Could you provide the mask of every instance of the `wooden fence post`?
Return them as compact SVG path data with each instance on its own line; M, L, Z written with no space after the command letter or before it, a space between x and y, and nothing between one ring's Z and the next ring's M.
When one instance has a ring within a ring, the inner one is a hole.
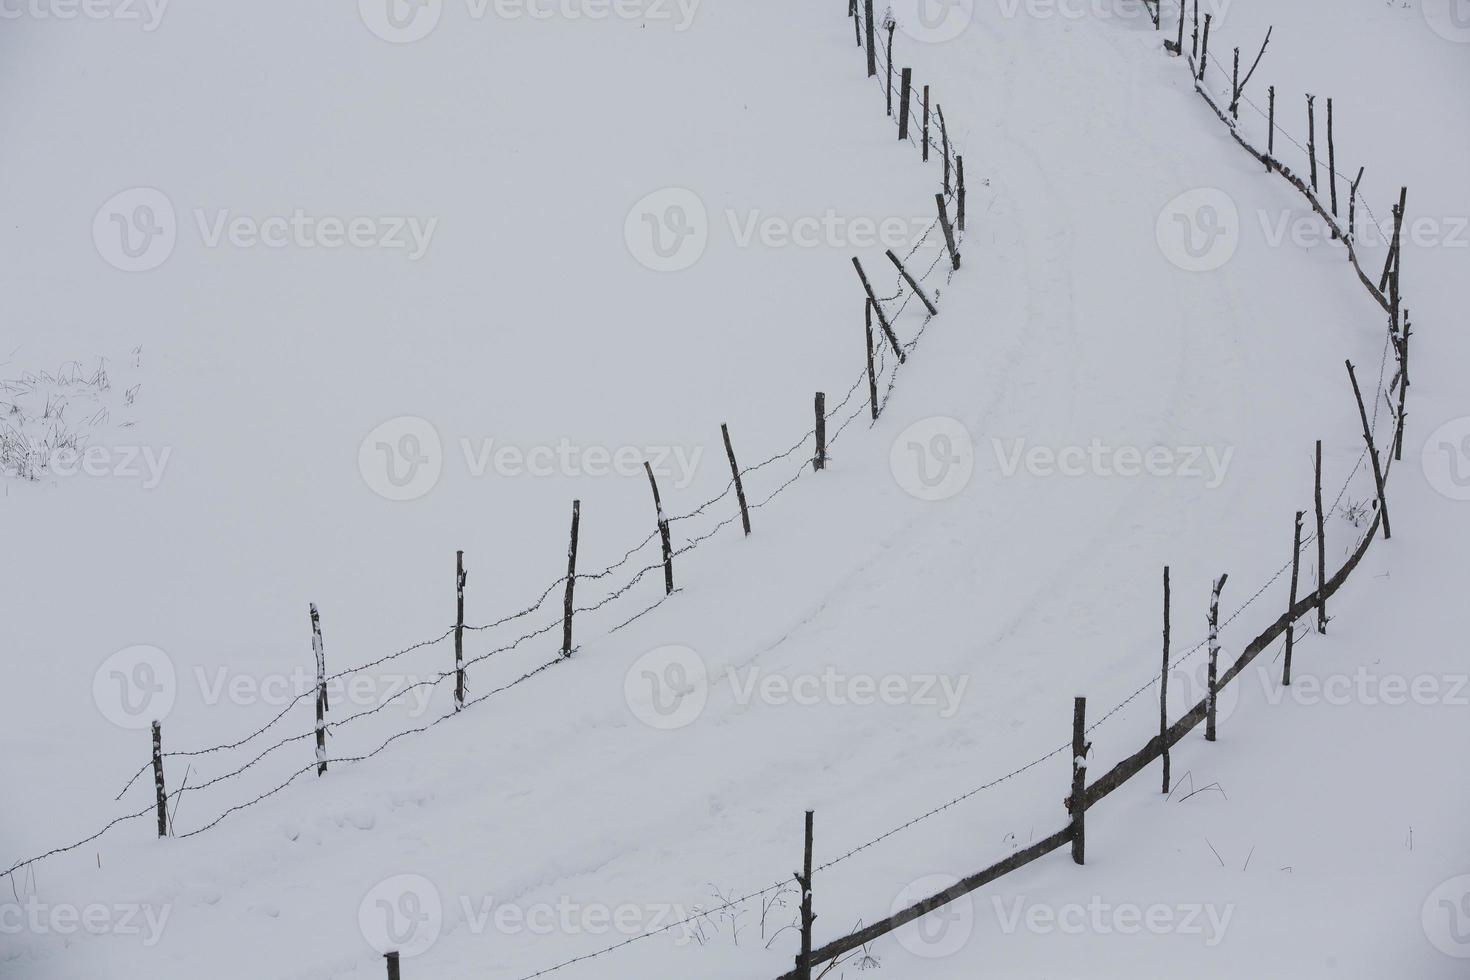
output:
M1335 167L1335 156L1333 100L1330 96L1327 100L1327 124L1328 162L1331 212L1335 218L1338 214L1338 202L1337 175ZM1334 230L1333 237L1337 234Z
M812 980L812 958L813 924L816 917L813 911L812 876L813 854L813 825L814 811L808 810L805 814L804 850L803 871L795 875L802 892L800 913L801 949L797 959L797 980Z
M944 234L946 245L954 270L958 270L960 266L960 254L957 250L954 238L954 233L948 215L943 193L936 193L935 197L941 226Z
M1193 9L1192 48L1192 58L1197 58L1199 54L1199 42L1200 38L1199 23L1199 4L1198 0L1194 0Z
M1168 723L1167 702L1168 678L1170 663L1170 637L1171 631L1170 608L1170 567L1165 565L1163 573L1163 593L1164 597L1163 614L1163 650L1161 672L1160 703L1160 736L1162 747L1162 792L1166 794L1170 791L1170 758L1167 740Z
M1325 530L1322 490L1322 441L1318 439L1315 448L1315 508L1318 563L1317 614L1317 632L1324 635L1327 631L1326 601Z
M1208 60L1208 46L1210 30L1212 19L1212 14L1207 12L1205 16L1203 36L1201 45L1197 81L1203 82Z
M930 86L926 83L923 87L922 99L923 105L922 132L922 161L927 163L929 158L930 126Z
M572 516L564 604L562 658L570 658L572 651L573 607L580 516L580 500L573 500Z
M855 256L852 261L861 281L869 301L875 310L884 333L900 364L906 362L906 356L874 292L858 257Z
M463 664L463 638L465 618L465 588L467 577L463 561L464 551L456 551L456 573L457 615L454 641L456 670L455 711L463 709L465 698L465 676Z
M936 306L925 294L919 284L904 266L902 262L891 249L886 251L886 255L898 270L903 278L921 301L931 316L937 315L938 311Z
M963 156L956 154L956 167L957 187L956 191L957 219L956 226L959 232L964 233L966 221L966 191L964 173Z
M1268 148L1267 155L1269 160L1275 161L1274 147L1275 127L1275 85L1268 87Z
M947 127L942 110L942 106L936 103L936 112L940 128L941 138L941 145L943 160L943 191L946 195L950 193L951 185L950 147L947 135Z
M827 460L826 441L826 429L825 396L821 391L815 393L814 403L815 417L815 454L813 460L813 470L819 472L825 469Z
M898 139L902 141L908 139L909 110L911 93L911 69L906 67L901 70L899 121L899 130Z
M865 0L865 4L867 60L867 71L868 77L875 77L877 72L876 63L876 52L874 39L875 35L873 0Z
M1085 846L1084 820L1086 805L1086 756L1090 747L1085 740L1086 697L1075 697L1074 702L1072 748L1073 760L1072 790L1068 802L1071 818L1071 851L1074 862L1079 865L1084 864Z
M887 24L888 37L887 39L886 90L887 114L890 119L893 115L893 41L896 24L891 18Z
M1177 27L1177 39L1172 42L1166 39L1164 43L1165 50L1172 56L1180 56L1182 52L1182 44L1184 33L1184 26L1187 14L1186 5L1186 0L1180 0L1180 12Z
M155 719L152 723L152 762L154 773L158 838L164 838L168 836L167 794L165 788L161 736L161 722Z
M1406 391L1409 384L1408 364L1409 340L1412 331L1407 308L1403 312L1403 322L1400 340L1400 371L1398 408L1394 447L1394 459L1401 461L1404 435L1406 403Z
M656 480L650 464L646 460L644 465L653 495L656 509L657 528L661 538L662 553L665 575L666 595L671 594L674 588L670 527L664 515L661 504L661 498Z
M1229 108L1232 118L1238 121L1238 107L1241 87L1239 75L1240 61L1240 49L1237 45L1233 50L1232 89L1232 98Z
M867 372L870 395L870 411L872 420L876 423L879 413L878 395L874 359L873 326L873 304L871 300L865 300L865 328L866 340Z
M1318 172L1315 139L1315 112L1314 107L1315 95L1306 94L1309 119L1309 128L1308 149L1310 165L1310 182L1311 188L1314 193L1318 190Z
M1294 540L1288 611L1288 619L1285 638L1285 646L1282 685L1288 687L1291 683L1291 665L1294 641L1295 616L1291 614L1297 603L1302 523L1303 512L1297 511L1295 517Z
M1355 241L1355 220L1357 191L1365 169L1361 165L1358 173L1350 186L1349 215L1348 240L1350 243Z
M1379 456L1373 441L1371 428L1351 361L1345 361L1359 409L1363 432L1374 474L1385 540L1391 539L1391 535L1383 475Z
M855 40L858 47L861 48L863 44L862 27L862 22L857 4L857 0L851 0L850 5L850 15L853 19L854 24Z
M400 969L400 957L399 952L394 951L385 954L385 958L387 965L387 972L388 980L401 980Z
M721 428L723 440L732 472L732 476L740 509L743 527L745 535L749 536L751 532L749 513L740 470L738 466L726 424L722 423Z
M324 775L328 769L326 750L326 732L325 715L329 710L326 682L326 674L324 646L318 610L313 602L309 606L312 631L312 646L314 654L317 677L317 687L315 733L315 748L318 776Z
M1212 742L1216 740L1216 718L1219 641L1218 637L1219 601L1221 592L1228 576L1223 574L1213 585L1209 616L1207 692L1206 697L1206 739Z

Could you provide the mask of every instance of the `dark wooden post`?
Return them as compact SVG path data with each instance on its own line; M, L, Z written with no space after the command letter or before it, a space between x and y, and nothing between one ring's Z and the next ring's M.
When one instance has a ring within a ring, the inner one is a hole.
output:
M1275 123L1275 90L1274 85L1268 88L1268 157L1271 161L1275 161L1274 149Z
M800 925L801 933L801 949L797 959L796 977L800 980L812 980L812 958L813 926L816 916L813 911L812 879L813 871L813 811L808 810L805 814L804 850L803 871L795 875L801 889Z
M1180 0L1180 11L1177 29L1177 37L1172 46L1166 39L1164 47L1173 56L1180 56L1182 53L1182 44L1184 33L1184 26L1187 15L1186 4L1186 0Z
M899 132L898 137L900 141L908 139L909 112L911 93L911 69L906 67L901 70L899 118Z
M1229 107L1233 119L1238 120L1238 107L1241 88L1239 76L1240 60L1240 50L1238 46L1233 49L1232 88L1232 99Z
M873 0L865 0L867 63L867 69L868 77L875 77L877 72L876 64L875 31Z
M1201 46L1197 80L1203 83L1208 59L1208 48L1209 36L1212 19L1212 14L1208 12L1205 15L1203 36Z
M863 44L862 27L862 21L858 11L857 0L851 0L850 7L850 15L853 19L854 24L855 40L858 47L861 48Z
M813 460L814 471L821 471L825 469L827 460L826 443L826 429L825 396L823 392L816 392L814 400L815 420L815 454Z
M1333 100L1329 97L1327 101L1327 129L1330 200L1331 211L1335 218L1338 214L1338 203L1337 176L1335 166L1335 153L1333 111Z
M1086 806L1086 756L1090 747L1085 740L1086 697L1075 697L1074 702L1072 748L1073 760L1072 789L1068 801L1072 828L1071 851L1074 862L1079 865L1084 864L1085 848L1084 818Z
M1400 342L1400 371L1398 408L1394 447L1394 460L1401 460L1404 434L1406 403L1406 391L1409 384L1408 364L1409 340L1412 332L1407 308L1403 314L1403 324Z
M960 255L956 247L953 230L948 216L946 203L943 193L936 193L935 197L941 226L954 270L958 270L960 266Z
M1315 139L1315 95L1306 95L1309 119L1309 130L1308 147L1310 166L1310 182L1311 188L1314 193L1318 190L1318 172Z
M923 103L922 136L922 161L927 162L929 158L930 140L930 86L926 83L923 87L922 99Z
M855 256L852 261L861 281L868 299L876 312L881 327L900 364L906 362L906 356L874 292L858 257Z
M396 951L385 954L385 958L387 965L387 972L388 980L401 980L400 971L400 954Z
M1399 275L1402 253L1401 237L1402 225L1405 219L1406 197L1406 187L1402 187L1399 201L1395 209L1393 240L1390 255L1392 266L1392 273L1388 281L1391 312L1391 331L1396 337L1400 326L1400 306Z
M870 411L872 420L876 422L879 414L878 394L874 360L873 325L873 304L871 300L865 300L865 321L867 372L870 395Z
M749 513L740 470L738 466L726 424L722 423L721 427L724 444L731 469L734 484L740 509L743 527L745 535L749 536L751 532Z
M1194 0L1193 9L1192 50L1192 58L1198 58L1200 34L1199 27L1199 11L1198 0Z
M943 163L943 191L946 195L950 193L951 185L950 147L947 135L947 128L941 106L936 103L936 112L940 128Z
M1315 506L1318 571L1318 585L1316 597L1317 621L1317 632L1324 635L1327 631L1325 556L1325 530L1322 489L1322 441L1317 439L1315 447Z
M309 607L312 630L312 646L315 657L317 677L316 716L315 729L315 749L319 776L324 775L328 769L326 750L326 730L325 715L329 710L326 682L326 674L324 645L317 607L312 603Z
M649 463L645 460L644 467L651 487L656 509L657 528L660 533L665 575L666 594L672 594L674 587L670 527L662 509L660 493L654 474Z
M1359 409L1363 432L1374 474L1385 540L1391 539L1391 534L1381 462L1373 441L1371 428L1351 361L1345 361Z
M573 609L580 516L580 500L574 500L573 505L565 591L564 598L563 643L561 652L562 658L570 658L572 651Z
M966 208L966 192L963 162L963 156L956 154L956 168L957 186L956 193L957 215L956 227L962 234L965 230Z
M464 551L456 551L456 571L457 615L454 640L456 669L455 710L462 710L465 699L465 677L463 663L463 638L465 618L465 588L467 577L463 561Z
M1291 665L1294 641L1295 617L1292 613L1297 603L1302 523L1303 512L1297 511L1295 517L1293 553L1285 647L1282 684L1289 687L1291 681Z
M168 836L167 796L165 786L161 738L161 722L155 719L152 723L152 762L154 773L158 838L164 838Z
M1384 268L1379 285L1379 290L1384 291L1388 289L1391 281L1391 274L1396 265L1398 258L1401 230L1406 202L1406 187L1402 187L1399 202L1393 209L1394 223L1394 230Z
M936 306L925 294L919 284L904 266L892 249L886 251L887 256L896 267L903 278L921 301L931 316L937 315L938 311Z
M1167 738L1168 724L1167 701L1168 679L1170 660L1171 621L1170 616L1170 568L1165 565L1163 573L1164 616L1163 623L1163 650L1161 672L1160 701L1160 736L1162 748L1162 763L1163 769L1162 792L1166 794L1170 791L1170 759Z
M1217 687L1219 643L1219 601L1221 592L1228 576L1223 574L1213 585L1209 615L1208 654L1208 667L1206 705L1206 739L1213 742L1216 738Z
M1350 243L1355 241L1355 219L1357 190L1364 172L1365 168L1361 167L1350 187L1349 218L1348 239Z
M890 19L887 25L888 35L887 43L886 86L887 115L891 118L893 114L893 40L896 24Z

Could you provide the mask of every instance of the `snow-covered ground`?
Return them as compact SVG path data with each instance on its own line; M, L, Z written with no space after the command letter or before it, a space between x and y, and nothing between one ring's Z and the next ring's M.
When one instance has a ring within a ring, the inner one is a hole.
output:
M706 3L590 20L446 3L395 29L373 5L168 6L158 22L17 17L4 35L8 319L0 381L108 358L103 475L5 481L7 639L0 867L76 840L151 803L149 775L112 800L148 756L147 716L120 715L112 671L165 656L178 682L163 726L170 751L237 740L274 717L312 671L307 602L321 609L329 670L442 636L453 620L453 552L466 551L468 622L482 625L528 605L563 571L570 500L582 500L580 569L605 568L654 529L642 469L592 476L597 460L661 458L665 510L684 514L725 488L724 421L744 466L785 450L810 426L812 392L838 402L862 371L860 256L885 296L895 276L863 226L891 221L911 243L932 221L940 164L897 142L838 4ZM172 841L155 841L151 815L17 873L0 944L0 975L22 977L382 977L378 945L405 946L404 977L522 977L785 879L800 860L802 810L815 809L819 865L1033 760L1045 761L818 873L819 943L1062 826L1072 696L1087 694L1094 721L1157 670L1161 566L1173 567L1175 651L1201 640L1210 581L1225 571L1228 659L1285 606L1292 511L1311 508L1311 444L1323 439L1329 503L1351 474L1342 508L1372 500L1343 357L1377 388L1384 321L1336 248L1275 230L1313 227L1303 201L1235 146L1136 7L1058 7L960 3L963 31L924 28L902 4L894 55L940 103L970 180L964 259L927 327L914 302L895 326L915 347L876 426L861 413L834 444L832 462L755 511L750 539L731 523L676 562L679 593L621 631L608 631L661 598L660 572L578 625L576 656L358 764L339 764L183 839L314 761L307 737L219 785L182 794ZM1470 50L1439 7L1236 1L1211 28L1215 63L1276 27L1250 94L1277 86L1280 125L1303 139L1306 90L1335 98L1338 161L1383 224L1402 182L1411 214L1438 222L1406 246L1403 283L1415 326L1408 442L1390 491L1394 528L1335 600L1330 635L1301 641L1292 695L1248 672L1212 746L1195 734L1173 756L1182 786L1165 802L1150 770L1090 813L1087 867L1056 853L938 916L926 935L884 938L869 951L886 976L1460 976L1466 953L1466 717L1464 644L1450 622L1463 587L1465 429L1463 299L1470 132L1459 106ZM570 967L560 977L776 976L792 963L791 893L762 920L759 899ZM543 626L551 631L471 668L469 697L486 695L557 654L560 591L528 618L467 637L470 658ZM330 756L353 757L453 709L447 683L332 733ZM333 693L338 718L453 665L444 639L374 670L365 688ZM659 273L637 227L646 212L675 223L704 208L708 243L692 267ZM110 215L138 218L172 207L177 239L157 268L129 272ZM438 481L414 500L370 464L407 435L440 440ZM1137 749L1158 725L1149 692L1093 732L1095 773ZM1197 272L1170 227L1224 196L1239 221ZM280 735L168 765L170 788L231 772ZM811 443L747 479L755 503L801 471ZM673 529L676 546L734 516L730 496ZM359 245L325 246L321 218L369 218ZM1201 695L1198 655L1171 682L1175 716ZM1339 508L1328 522L1330 567L1361 535ZM546 476L494 449L561 453ZM1162 447L1154 475L1121 476L1131 453ZM311 731L309 697L282 717L284 735ZM97 929L66 928L67 910L93 907ZM1067 476L1045 453L1096 460ZM818 229L812 246L780 243L795 228ZM1432 693L1393 705L1398 680ZM597 580L578 584L580 606L607 592ZM657 561L649 542L622 569ZM1129 930L1130 909L1164 924Z

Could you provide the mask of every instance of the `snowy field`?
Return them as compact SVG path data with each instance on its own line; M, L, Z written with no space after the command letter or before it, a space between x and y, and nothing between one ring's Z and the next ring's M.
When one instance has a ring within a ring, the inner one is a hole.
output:
M1383 316L1300 196L1234 144L1187 76L1140 4L990 0L898 3L893 56L940 105L969 182L962 268L952 275L934 219L942 156L899 141L839 3L394 4L84 7L36 0L3 27L7 326L0 338L7 683L0 686L0 871L140 813L84 845L13 870L0 910L0 978L376 978L398 948L405 978L520 980L574 958L556 977L775 977L791 968L803 810L817 818L815 884L816 942L832 940L1064 826L1072 697L1088 696L1092 734L1095 775L1139 748L1158 727L1158 672L1162 566L1172 567L1174 653L1202 641L1211 582L1222 573L1225 662L1286 608L1293 511L1312 513L1312 444L1323 440L1329 570L1364 534L1375 502L1344 358L1372 397L1392 379ZM1086 866L1059 851L866 950L828 977L1463 977L1470 954L1469 686L1455 598L1465 593L1470 436L1463 284L1469 256L1469 14L1451 0L1218 0L1212 10L1211 65L1270 42L1241 111L1242 133L1262 146L1267 85L1277 88L1277 156L1305 174L1306 92L1316 94L1319 154L1331 96L1342 199L1359 166L1364 266L1379 269L1400 185L1410 189L1402 285L1414 326L1407 438L1389 490L1393 527L1334 600L1329 634L1303 636L1285 693L1276 644L1222 698L1219 742L1194 732L1172 753L1177 789L1165 800L1155 765L1089 812ZM877 325L882 418L867 415L859 255L881 297L903 292L885 249L907 257L941 312L886 302L909 358L896 368ZM332 691L327 775L315 775L311 603L319 609L329 672L396 655ZM160 715L168 752L239 746L166 760L173 838L155 838L148 722ZM581 501L574 657L558 660L572 500ZM454 715L455 551L464 551L469 704ZM665 595L645 459L657 469L679 591ZM1170 677L1171 718L1205 693L1200 651ZM747 472L753 534L742 536L720 424ZM828 468L811 471L813 393L833 411ZM56 447L93 448L92 466L57 467ZM1381 394L1370 407L1381 443L1393 424Z

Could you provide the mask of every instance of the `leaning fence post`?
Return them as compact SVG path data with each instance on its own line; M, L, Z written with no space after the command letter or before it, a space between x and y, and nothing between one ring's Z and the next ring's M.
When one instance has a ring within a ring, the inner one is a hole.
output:
M1327 101L1327 129L1330 200L1331 210L1334 217L1338 216L1338 205L1337 174L1335 168L1335 151L1333 113L1333 99L1329 97ZM1336 234L1334 229L1334 238Z
M964 174L963 157L957 154L955 158L956 164L956 178L957 182L956 193L957 215L956 228L961 233L965 232L966 215L966 191Z
M563 643L561 653L562 658L570 658L572 651L573 607L580 514L580 500L574 500L573 505L565 591L564 596Z
M674 587L670 527L662 509L661 499L657 483L650 464L645 460L644 465L650 484L656 508L657 528L661 538L662 553L665 575L666 594L672 594Z
M152 723L152 762L154 773L158 838L164 838L168 835L167 800L164 777L161 735L161 722L155 719Z
M815 392L814 402L815 418L815 454L813 460L813 469L818 472L825 469L827 460L825 397L824 392Z
M873 0L865 0L865 5L867 60L867 71L868 77L875 77L877 72L876 63L876 53L874 41L875 27L874 21Z
M1325 555L1325 529L1322 490L1322 441L1318 439L1315 446L1315 488L1314 492L1318 565L1318 584L1316 598L1317 620L1317 630L1319 634L1327 634Z
M1309 120L1309 128L1308 149L1310 165L1310 182L1311 188L1314 193L1318 190L1318 172L1315 139L1315 112L1314 107L1315 95L1306 94Z
M898 270L903 278L921 301L931 316L937 315L938 311L936 306L925 294L919 284L904 266L892 249L886 250L886 255Z
M1297 602L1302 524L1303 512L1299 511L1295 513L1294 539L1287 626L1285 644L1282 685L1288 687L1291 683L1291 665L1294 641L1295 621L1294 610Z
M1409 340L1412 332L1409 313L1406 307L1403 312L1403 321L1400 340L1400 371L1398 413L1394 444L1394 460L1401 460L1405 425L1406 399L1406 391L1410 383L1408 372Z
M1217 679L1218 675L1219 633L1219 601L1221 592L1228 576L1223 574L1213 585L1209 615L1207 691L1206 696L1206 740L1216 741Z
M927 162L929 158L930 140L930 85L924 84L922 95L923 112L922 123L922 162Z
M935 197L941 226L954 271L960 269L960 255L956 247L953 230L948 216L946 202L942 193L936 193Z
M886 24L888 33L886 63L886 92L887 114L890 119L893 115L893 41L896 22L890 17Z
M1241 88L1239 78L1240 56L1240 49L1237 45L1233 50L1232 89L1232 98L1229 109L1233 119L1238 120L1238 107Z
M1275 123L1275 85L1268 87L1268 147L1267 156L1272 165L1275 161L1274 142L1276 128Z
M1168 728L1167 698L1170 650L1170 635L1171 631L1170 612L1170 567L1165 565L1163 573L1163 650L1161 672L1160 699L1160 737L1162 749L1162 765L1163 769L1162 792L1166 794L1170 791L1170 758L1167 734Z
M726 424L722 423L721 428L724 444L732 473L732 477L740 509L743 527L745 535L749 536L751 532L749 513L740 470L738 466Z
M1207 12L1205 16L1203 36L1200 51L1200 58L1197 80L1203 83L1208 59L1208 48L1209 36L1212 19L1212 14Z
M911 68L906 67L901 70L899 119L899 130L898 139L902 141L908 139L909 110L911 87Z
M387 965L387 972L388 980L401 980L400 973L400 957L399 952L394 951L385 954L385 958Z
M309 606L313 637L312 641L317 677L316 717L315 728L315 749L319 776L324 775L328 768L326 752L326 732L325 715L329 708L327 693L324 646L317 607L312 602Z
M1365 168L1360 166L1358 173L1350 186L1349 215L1348 240L1350 244L1355 241L1355 221L1357 190L1363 175Z
M872 420L876 422L879 414L878 395L874 359L874 349L872 324L873 314L873 304L871 300L865 300L865 328L866 340L867 372L870 396L870 411Z
M456 571L457 615L454 640L456 672L455 701L455 711L462 710L465 700L465 676L463 662L463 640L465 616L465 588L467 577L463 561L464 551L456 551Z
M1345 361L1359 409L1363 432L1374 474L1385 540L1391 538L1383 475L1379 456L1374 444L1370 425L1351 361Z
M805 814L804 850L803 871L795 875L802 892L800 916L801 922L801 949L797 959L796 977L800 980L812 980L812 959L813 925L816 916L813 911L812 879L813 851L813 823L814 811L808 810Z
M947 135L947 127L941 106L936 103L936 112L940 128L941 140L941 147L943 159L943 190L946 195L951 192L950 146Z
M858 257L854 256L852 261L861 281L868 299L876 312L883 331L900 364L906 362L906 356L867 277Z
M1068 800L1068 806L1071 816L1071 851L1074 862L1079 865L1084 864L1085 845L1084 818L1086 806L1086 756L1090 747L1085 740L1086 697L1074 697L1072 749L1073 761L1072 790Z

